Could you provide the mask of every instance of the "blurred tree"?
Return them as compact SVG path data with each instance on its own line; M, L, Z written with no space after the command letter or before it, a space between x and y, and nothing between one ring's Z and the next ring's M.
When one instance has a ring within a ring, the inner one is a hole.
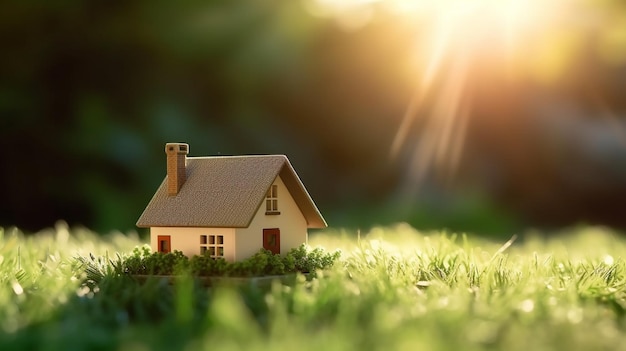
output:
M415 41L426 40L428 33L416 22L409 26L390 13L376 16L366 9L339 21L311 15L313 1L272 0L250 3L226 1L145 1L110 3L68 0L51 2L12 2L2 5L0 18L0 143L2 150L0 181L6 200L0 203L0 225L16 225L33 231L63 219L102 231L131 228L164 175L164 142L188 141L193 155L260 153L287 153L323 212L338 225L351 224L347 218L358 208L357 224L414 218L414 224L445 227L452 222L461 230L505 229L507 220L446 220L446 216L465 218L458 209L471 213L471 204L450 194L468 184L488 189L488 194L526 215L529 222L567 224L582 219L626 226L615 202L626 193L623 181L616 180L598 192L581 184L561 185L569 178L560 165L577 162L575 154L546 154L550 138L536 139L543 129L531 116L557 100L575 101L578 106L608 106L615 116L626 108L620 94L626 83L622 52L610 44L622 40L618 30L610 35L598 30L578 46L592 45L598 33L602 49L579 50L570 60L567 73L547 86L529 74L510 82L488 62L475 62L473 77L468 82L473 110L458 175L447 185L433 171L418 193L409 193L410 203L394 203L414 179L410 170L416 143L426 129L424 122L415 122L399 158L391 159L390 148L417 83ZM489 214L489 196L479 196L474 206L480 219ZM416 113L423 118L435 110L430 106ZM613 12L610 23L617 23L622 10ZM585 161L577 169L595 168L594 163ZM594 207L610 193L606 206ZM625 157L617 151L616 163L624 163ZM499 208L492 216L506 217ZM545 193L554 200L545 202Z

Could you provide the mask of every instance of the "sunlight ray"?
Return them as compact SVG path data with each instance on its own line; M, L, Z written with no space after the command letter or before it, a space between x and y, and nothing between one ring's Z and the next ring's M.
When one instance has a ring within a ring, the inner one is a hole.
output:
M431 53L429 56L424 73L419 85L417 86L416 91L408 106L391 146L391 153L392 159L396 158L405 142L411 127L416 118L419 118L419 113L426 97L430 91L433 82L440 70L446 51L446 47L449 41L449 37L450 27L442 23L440 30L436 30L436 37L433 41Z
M446 160L449 157L452 146L458 136L455 132L455 125L458 121L458 115L462 98L467 70L466 61L462 55L454 60L453 68L448 72L445 90L441 98L437 101L437 105L441 108L441 113L434 117L441 125L440 127L436 159L438 166L445 167L447 163Z
M472 115L472 107L482 107L481 102L471 100L482 93L474 93L470 87L488 87L489 91L497 92L502 82L520 83L530 81L543 85L552 84L569 72L575 55L585 49L581 34L591 31L595 33L608 22L615 35L600 35L600 45L604 46L607 55L618 60L624 51L623 26L615 24L625 17L610 14L610 9L618 9L617 3L588 0L439 0L435 1L413 0L306 0L323 9L326 16L333 16L339 21L347 16L356 18L366 8L374 12L359 24L359 28L371 24L371 30L377 30L382 22L408 32L407 40L413 61L409 66L407 78L414 87L393 137L389 151L390 162L406 162L406 183L420 183L432 170L434 176L452 177L461 162L471 121L480 117ZM601 113L611 121L615 119L613 111L606 111L605 101L597 104ZM617 127L615 131L626 144L626 131ZM620 49L615 49L607 43L615 43ZM511 117L503 114L502 119ZM510 124L500 123L504 127Z

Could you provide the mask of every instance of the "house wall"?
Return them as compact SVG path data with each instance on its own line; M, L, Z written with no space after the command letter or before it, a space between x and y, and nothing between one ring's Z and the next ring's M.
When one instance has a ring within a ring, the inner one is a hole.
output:
M178 227L152 227L150 230L150 246L154 252L158 251L157 237L160 235L169 235L171 239L171 251L177 250L189 257L200 254L200 235L224 235L224 258L229 261L234 261L236 245L235 240L235 228L212 228Z
M306 220L280 177L277 177L274 183L278 186L278 210L281 215L265 215L266 210L265 199L257 211L248 228L236 228L236 246L235 260L242 260L251 256L260 250L263 246L263 229L276 228L280 228L280 253L285 254L292 248L297 247L307 242L307 225Z

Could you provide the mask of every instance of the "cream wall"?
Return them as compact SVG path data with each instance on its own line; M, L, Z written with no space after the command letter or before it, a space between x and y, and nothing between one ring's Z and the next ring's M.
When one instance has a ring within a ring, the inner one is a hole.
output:
M235 228L206 228L184 227L152 227L150 230L150 243L151 247L154 252L158 251L157 237L161 235L169 235L171 239L171 251L177 250L189 257L200 254L200 235L224 235L224 258L229 261L235 261Z
M266 215L265 198L248 228L236 228L236 251L235 260L242 260L251 256L260 250L263 246L263 229L280 228L280 253L285 254L291 249L307 242L307 225L306 220L280 177L277 177L274 182L278 187L278 210L281 215Z

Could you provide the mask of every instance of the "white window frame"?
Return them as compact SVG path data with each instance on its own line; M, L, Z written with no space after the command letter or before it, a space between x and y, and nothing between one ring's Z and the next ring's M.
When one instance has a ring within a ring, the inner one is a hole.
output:
M274 184L270 186L266 195L266 214L269 215L276 215L281 213L278 210L278 185Z

